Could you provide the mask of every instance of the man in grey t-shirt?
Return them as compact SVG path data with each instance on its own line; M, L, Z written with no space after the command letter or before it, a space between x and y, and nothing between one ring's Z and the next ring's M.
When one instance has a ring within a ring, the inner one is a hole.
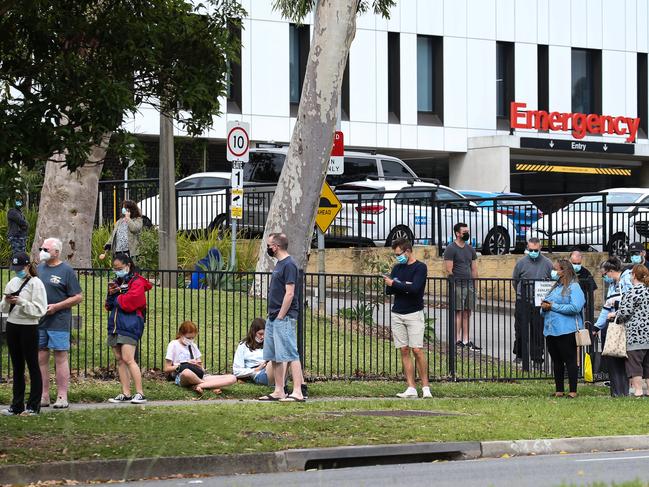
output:
M38 274L45 287L48 302L47 313L41 320L39 324L39 362L43 384L41 407L48 407L50 403L49 389L50 375L49 361L51 349L54 354L56 370L57 399L53 408L68 408L68 390L70 375L68 359L72 313L71 308L82 302L82 291L74 270L71 266L60 259L62 248L62 242L55 238L48 238L43 243L39 254L41 262L38 267Z
M478 278L477 261L477 253L468 243L470 236L469 227L464 223L457 223L454 227L455 240L445 250L443 256L446 273L455 285L455 312L456 346L475 351L482 349L469 338L469 323L471 311L475 309L475 293L473 280Z

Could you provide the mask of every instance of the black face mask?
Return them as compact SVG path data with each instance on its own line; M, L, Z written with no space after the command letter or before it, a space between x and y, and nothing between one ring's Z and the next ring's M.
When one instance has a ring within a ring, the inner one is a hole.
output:
M274 257L275 256L275 252L272 247L267 247L267 253L270 257Z
M462 233L461 239L466 242L469 241L470 237L470 234L468 233L464 233L463 235Z

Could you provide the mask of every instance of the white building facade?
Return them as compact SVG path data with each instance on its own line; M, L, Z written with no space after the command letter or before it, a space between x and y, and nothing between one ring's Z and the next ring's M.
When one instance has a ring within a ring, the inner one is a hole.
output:
M399 0L388 19L369 13L358 17L356 36L351 47L343 97L343 129L346 148L369 148L401 157L417 171L437 176L455 188L534 193L571 189L594 190L613 185L649 184L649 143L647 139L649 16L649 0ZM311 17L305 20L306 29L291 25L272 9L272 0L241 0L249 16L243 20L241 62L234 76L231 99L222 101L228 112L216 119L213 129L203 135L215 143L223 143L228 120L249 121L252 141L290 141L303 70ZM524 103L527 110L576 114L593 114L611 116L602 135L591 133L579 138L550 120L549 127L511 130L511 102ZM156 111L143 107L139 115L125 125L134 134L158 135L159 121ZM628 143L629 134L606 133L617 117L639 120L635 140Z

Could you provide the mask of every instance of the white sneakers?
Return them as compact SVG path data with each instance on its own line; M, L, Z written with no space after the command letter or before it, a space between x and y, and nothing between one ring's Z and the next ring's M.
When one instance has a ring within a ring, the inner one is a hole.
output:
M416 388L409 387L402 393L397 393L396 396L400 398L407 399L411 399L418 398L419 396ZM422 387L422 398L431 398L433 397L430 390L430 387Z

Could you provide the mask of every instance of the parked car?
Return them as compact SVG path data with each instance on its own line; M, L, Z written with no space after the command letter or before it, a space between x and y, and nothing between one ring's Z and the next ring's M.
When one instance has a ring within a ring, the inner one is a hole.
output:
M469 226L473 245L485 255L508 253L513 250L516 238L516 230L514 224L507 216L496 213L485 207L480 207L449 187L418 181L368 181L355 183L348 183L337 186L336 194L343 203L343 209L336 219L330 231L337 237L349 240L357 240L366 245L379 246L390 246L395 239L406 238L417 244L429 244L435 241L442 241L444 246L454 239L453 225L461 221Z
M288 152L288 147L264 147L250 149L250 160L244 167L244 179L249 185L244 194L243 215L241 222L241 228L252 234L258 234L263 233L271 201ZM384 155L358 152L346 151L344 158L344 175L328 175L326 180L333 187L349 181L365 181L371 178L380 180L393 178L408 179L418 179L417 175L402 161L394 157Z
M501 193L471 190L459 190L458 192L469 199L481 199L474 202L480 207L486 207L493 208L496 201L496 211L501 214L505 215L514 223L516 230L516 238L518 242L526 242L526 234L532 224L542 218L543 214L533 203L527 200L519 193ZM509 198L511 199L484 199L487 198L498 198L496 197Z
M227 196L226 192L231 183L231 174L227 172L206 172L191 175L177 182L175 186L177 194L177 212L178 230L190 231L195 230L211 230L227 224ZM138 202L143 215L149 218L154 226L159 224L159 194Z
M642 213L637 205L649 204L649 188L614 188L601 191L597 194L581 197L557 212L545 215L529 230L529 236L538 237L545 248L551 244L554 249L563 250L578 248L586 250L607 251L614 255L626 257L629 238L636 238L636 217L641 216L637 226L642 226ZM606 193L606 208L603 208L603 197Z

